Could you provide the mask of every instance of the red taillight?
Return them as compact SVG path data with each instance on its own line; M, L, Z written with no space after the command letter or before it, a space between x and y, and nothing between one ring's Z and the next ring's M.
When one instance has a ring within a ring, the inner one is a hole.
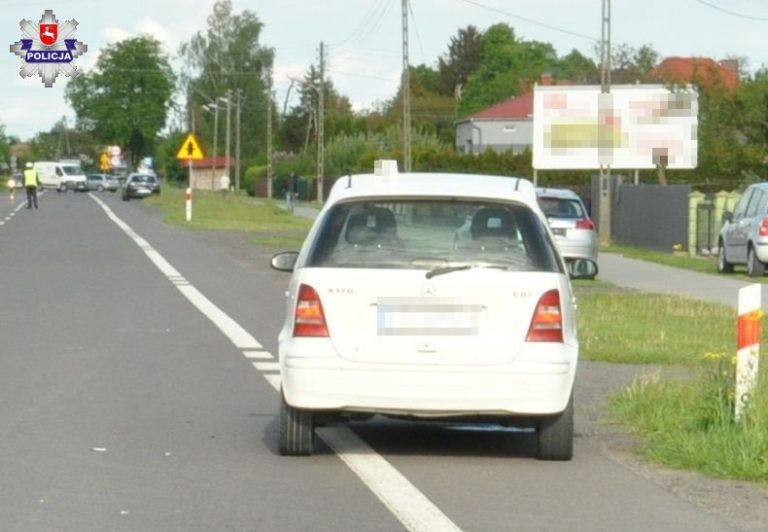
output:
M576 228L581 229L583 229L594 230L595 226L592 220L587 218L588 219L582 219L577 221L576 226Z
M562 318L560 302L560 295L558 290L551 290L542 295L538 303L530 325L528 334L527 341L532 342L563 342L562 329Z
M759 236L768 236L768 217L766 217L762 219L762 220L758 230Z
M295 312L295 316L293 336L325 337L329 336L327 327L321 302L317 293L312 287L302 284L299 288Z

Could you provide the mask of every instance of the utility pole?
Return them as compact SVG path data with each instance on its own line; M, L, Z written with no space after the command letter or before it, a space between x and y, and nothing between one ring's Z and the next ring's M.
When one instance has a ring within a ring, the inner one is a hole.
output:
M598 108L598 157L600 161L599 194L599 220L598 235L600 243L605 245L610 244L611 236L611 204L612 198L610 168L609 164L604 164L602 159L611 155L613 150L613 130L609 118L613 115L611 93L611 80L610 11L610 0L602 0L602 7L601 68L601 93Z
M274 177L273 162L273 141L272 137L273 133L272 128L273 127L272 120L273 92L272 94L272 71L270 68L267 81L267 92L268 96L267 107L267 188L267 198L273 198L273 181Z
M242 90L238 88L237 93L236 121L235 162L236 166L235 171L236 178L239 180L241 165L240 157L241 153L240 150L241 146L240 144L241 136L240 138L242 96Z
M403 113L403 132L404 154L404 172L410 172L412 165L412 157L411 146L412 142L411 135L411 118L410 95L409 59L408 42L408 17L407 13L408 7L408 0L402 0L402 21L403 43L403 60L402 85Z
M227 177L231 179L230 162L230 158L231 152L230 148L231 134L231 112L232 92L231 89L227 91L227 98L226 96L227 104L226 126L225 143L226 141L225 157L225 172ZM239 176L235 176L235 192L240 190Z
M324 99L325 87L324 79L325 71L325 57L324 44L321 40L320 47L320 76L319 85L317 122L317 171L318 199L322 204L324 200L324 189L323 185L324 177Z

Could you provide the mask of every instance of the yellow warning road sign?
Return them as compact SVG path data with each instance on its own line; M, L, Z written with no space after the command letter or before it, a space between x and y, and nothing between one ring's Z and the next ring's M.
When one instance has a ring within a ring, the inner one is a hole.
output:
M182 160L196 160L203 159L204 155L199 143L194 134L190 133L185 139L176 155L177 159Z
M100 160L99 164L100 168L102 171L106 171L110 169L111 167L109 157L106 153L102 153L100 156Z

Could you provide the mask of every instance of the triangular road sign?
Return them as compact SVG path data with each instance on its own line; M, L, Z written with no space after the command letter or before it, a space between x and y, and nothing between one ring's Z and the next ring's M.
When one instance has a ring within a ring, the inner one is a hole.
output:
M185 139L175 157L180 160L197 160L205 158L203 152L197 139L193 133L189 133Z

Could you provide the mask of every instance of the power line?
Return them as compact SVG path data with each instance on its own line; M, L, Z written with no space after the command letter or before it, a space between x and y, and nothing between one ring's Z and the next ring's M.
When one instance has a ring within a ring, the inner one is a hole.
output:
M507 16L511 18L521 20L531 24L552 30L598 43L601 41L591 36L555 26L529 18L524 17L482 4L473 0L460 0L466 3L500 14Z
M768 17L757 17L743 14L728 10L703 0L693 0L710 8L721 12L729 15L745 19L757 21L768 21Z

